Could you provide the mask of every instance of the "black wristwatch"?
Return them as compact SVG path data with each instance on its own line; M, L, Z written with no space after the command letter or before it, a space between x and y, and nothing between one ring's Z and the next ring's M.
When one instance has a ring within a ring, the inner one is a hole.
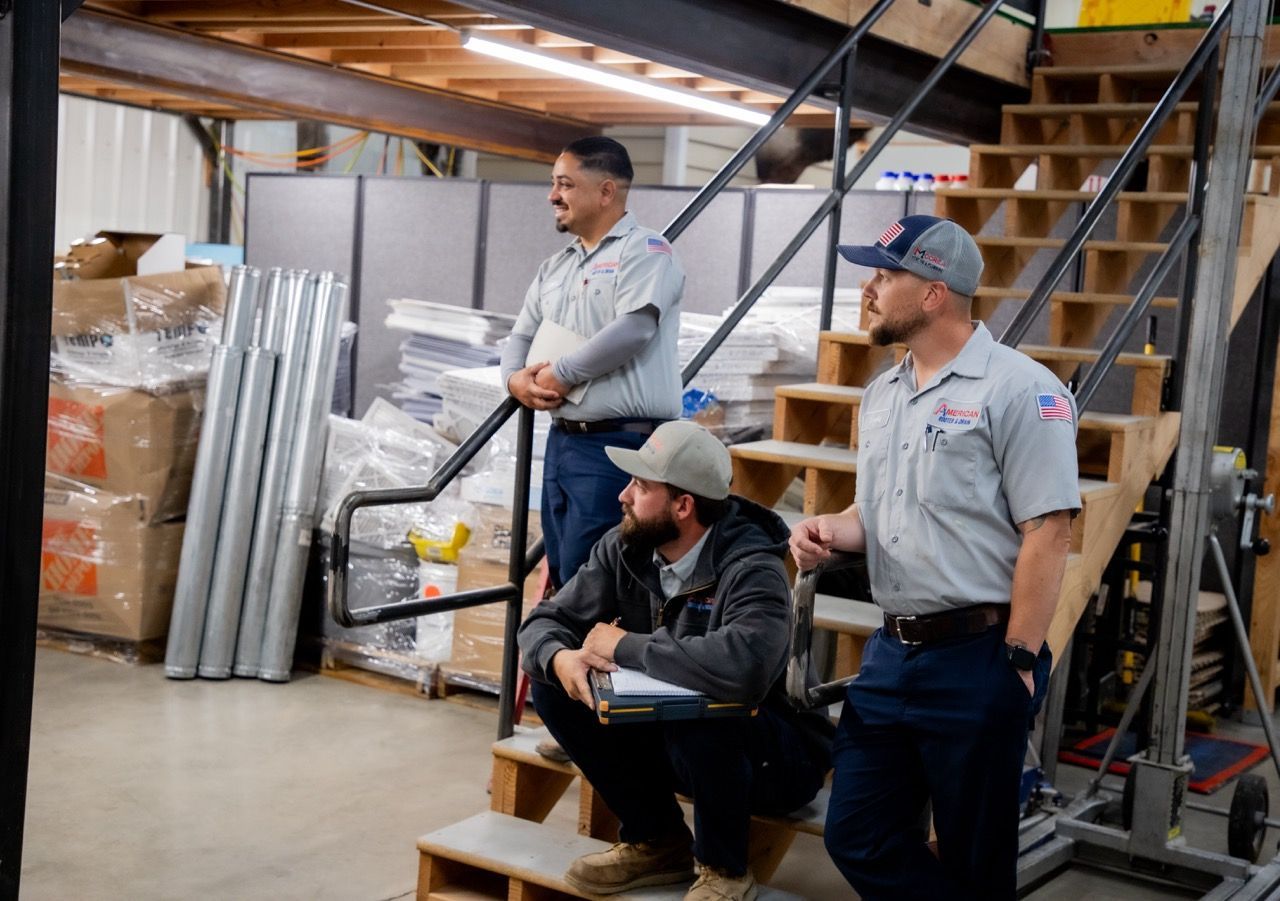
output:
M1006 644L1008 660L1016 669L1027 672L1033 671L1037 661L1037 654L1025 647Z

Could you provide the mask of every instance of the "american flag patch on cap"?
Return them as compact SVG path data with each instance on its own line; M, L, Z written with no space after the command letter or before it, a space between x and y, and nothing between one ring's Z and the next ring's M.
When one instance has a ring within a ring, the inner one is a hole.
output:
M1073 415L1070 405L1066 398L1058 394L1037 394L1037 406L1041 420L1048 420L1055 419L1073 422Z
M670 255L672 250L666 240L660 237L651 236L646 239L646 251L652 253L662 253Z
M882 246L886 246L903 233L903 227L900 222L896 222L885 230L876 242Z

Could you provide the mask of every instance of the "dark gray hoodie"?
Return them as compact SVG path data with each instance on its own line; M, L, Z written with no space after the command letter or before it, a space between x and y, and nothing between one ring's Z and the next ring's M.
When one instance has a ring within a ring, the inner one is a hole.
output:
M594 624L616 620L629 633L617 644L615 662L720 699L758 705L768 696L786 708L783 686L790 622L788 576L783 563L789 531L776 513L743 498L732 495L727 514L712 526L685 592L664 601L651 549L626 546L616 526L595 545L587 562L554 598L541 602L523 623L518 636L525 670L540 681L556 683L550 660L560 649L578 649Z

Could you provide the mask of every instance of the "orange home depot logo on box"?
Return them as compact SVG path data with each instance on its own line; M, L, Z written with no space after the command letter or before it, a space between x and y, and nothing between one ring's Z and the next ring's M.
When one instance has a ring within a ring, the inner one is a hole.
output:
M72 476L103 478L107 475L104 444L104 409L100 406L93 406L66 399L50 398L47 446L47 466L51 471Z
M74 521L46 520L42 526L41 591L91 596L97 595L97 567L96 562L97 536L95 529Z

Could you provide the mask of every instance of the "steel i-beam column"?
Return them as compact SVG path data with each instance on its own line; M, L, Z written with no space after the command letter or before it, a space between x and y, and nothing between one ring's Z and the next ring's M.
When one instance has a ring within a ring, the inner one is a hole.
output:
M55 181L58 65L61 4L56 0L0 0L0 637L0 828L0 899L17 899L20 874L28 764L36 615L39 579L51 303Z

